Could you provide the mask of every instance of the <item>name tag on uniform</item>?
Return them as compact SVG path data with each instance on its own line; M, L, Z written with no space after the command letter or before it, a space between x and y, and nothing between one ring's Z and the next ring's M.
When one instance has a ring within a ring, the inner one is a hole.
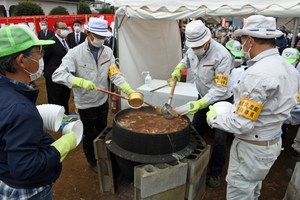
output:
M108 54L107 53L103 53L101 56L102 59L104 60L108 58Z
M258 118L261 111L263 107L262 104L256 102L247 98L241 98L239 102L235 113L253 121L256 121Z
M228 82L228 76L224 74L217 74L215 75L214 84L217 86L222 86L226 87Z

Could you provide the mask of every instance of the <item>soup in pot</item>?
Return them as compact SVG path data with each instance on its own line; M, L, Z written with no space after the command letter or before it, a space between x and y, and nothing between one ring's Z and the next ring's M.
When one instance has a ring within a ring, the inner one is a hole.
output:
M132 131L142 133L156 134L157 133L161 134L162 133L168 133L180 131L189 125L189 123L188 119L180 116L178 117L174 117L174 118L170 120L166 119L163 115L156 113L155 109L151 110L136 110L132 109L128 111L117 116L116 117L115 121L121 126Z

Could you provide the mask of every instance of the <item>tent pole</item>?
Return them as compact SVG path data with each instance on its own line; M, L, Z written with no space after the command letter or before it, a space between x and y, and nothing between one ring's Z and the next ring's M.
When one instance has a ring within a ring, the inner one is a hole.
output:
M295 45L295 41L297 36L299 23L299 18L297 17L295 18L294 19L294 26L292 38L291 47L293 48Z
M113 31L114 35L113 35L116 39L117 40L113 40L113 49L117 48L116 49L116 55L117 59L118 59L119 59L119 43L118 44L119 38L119 27L118 16L115 10L114 25L114 29ZM119 66L119 60L118 60L117 61Z

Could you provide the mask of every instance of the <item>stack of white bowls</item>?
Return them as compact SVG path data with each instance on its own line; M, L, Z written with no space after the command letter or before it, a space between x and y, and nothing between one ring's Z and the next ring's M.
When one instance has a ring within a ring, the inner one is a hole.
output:
M44 104L36 106L43 120L43 125L45 130L57 132L59 129L61 125L63 118L65 110L63 106L51 104Z

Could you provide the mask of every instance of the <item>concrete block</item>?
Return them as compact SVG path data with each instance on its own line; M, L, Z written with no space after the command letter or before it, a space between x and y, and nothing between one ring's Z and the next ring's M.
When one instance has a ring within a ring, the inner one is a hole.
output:
M110 128L105 128L93 142L95 155L95 158L97 162L97 166L99 183L100 190L102 193L105 192L109 192L113 194L115 193L114 183L113 174L112 163L109 150L106 148L105 139L106 134L112 129Z
M115 193L114 184L112 167L112 163L111 160L107 159L98 159L97 162L98 175L100 191L103 193L104 192L109 192L113 194Z
M168 190L154 195L149 197L142 198L140 195L141 195L141 193L140 189L135 189L134 199L137 200L179 200L184 199L185 193L185 185L181 185L181 186L171 189Z
M110 153L108 149L106 147L105 141L105 137L107 134L111 129L112 128L105 128L98 136L93 142L94 150L95 154L95 158L96 160L101 159L110 159Z
M187 163L177 162L173 164L154 164L140 165L135 167L134 172L134 176L135 198L140 197L140 199L144 199L148 197L156 198L153 196L165 192L170 192L172 189L177 188L186 184L187 170ZM175 198L179 200L181 198ZM163 200L168 200L167 198Z
M182 160L182 162L186 162L188 165L187 181L186 186L186 190L185 199L190 200L196 200L200 199L204 196L205 192L206 184L206 179L207 167L209 162L210 154L210 149L211 149L210 145L208 145L203 149L197 149L189 156Z
M203 172L203 174L197 182L187 182L186 184L186 188L185 199L188 200L199 200L203 198L206 190L206 178L207 168L205 168Z

